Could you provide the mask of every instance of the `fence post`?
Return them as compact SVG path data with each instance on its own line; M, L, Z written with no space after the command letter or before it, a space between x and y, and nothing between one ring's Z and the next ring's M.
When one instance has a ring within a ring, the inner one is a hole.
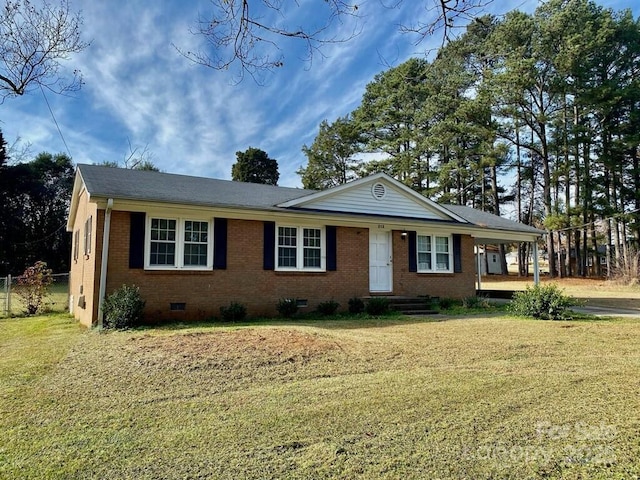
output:
M7 286L6 293L7 291L6 302L6 306L7 316L11 316L11 288L12 280L11 275L7 275Z

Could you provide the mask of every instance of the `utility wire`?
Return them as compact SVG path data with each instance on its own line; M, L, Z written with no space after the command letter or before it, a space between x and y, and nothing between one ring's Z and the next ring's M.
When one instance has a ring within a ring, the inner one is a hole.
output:
M13 245L20 246L28 246L43 242L54 236L61 230L66 227L66 222L63 222L56 230L52 232L41 238L25 242L17 242L13 243Z
M639 212L640 212L640 208L631 211L619 213L613 215L608 217L592 221L581 225L568 227L560 229L553 229L552 232L560 232L576 230L592 225L594 225L599 222L602 222L614 219L618 217Z
M64 145L70 158L74 158L73 157L67 144L58 123L56 119L52 109L45 94L44 90L41 84L40 83L40 88L52 118L61 138Z

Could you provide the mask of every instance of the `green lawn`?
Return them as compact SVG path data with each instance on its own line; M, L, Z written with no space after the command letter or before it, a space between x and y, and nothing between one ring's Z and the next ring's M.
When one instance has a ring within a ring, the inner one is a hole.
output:
M43 308L49 312L64 312L68 310L69 296L69 291L68 280L65 279L59 282L54 282L49 288L49 293L45 298ZM14 284L11 293L11 315L25 315L26 309L23 299L18 294L19 286ZM0 292L0 318L7 315L4 309L6 299L5 292Z
M505 478L638 479L640 472L640 321L626 320L563 322L517 320L505 317L434 320L407 319L308 321L230 327L212 326L161 328L99 334L82 330L66 316L60 315L0 321L0 478L296 478L393 479L454 478Z

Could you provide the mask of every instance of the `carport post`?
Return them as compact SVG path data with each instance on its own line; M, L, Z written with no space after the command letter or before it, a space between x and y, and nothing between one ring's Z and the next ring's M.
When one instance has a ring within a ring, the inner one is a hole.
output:
M481 257L479 247L480 246L476 245L476 252L477 274L477 290L480 291L482 287L482 283L481 279L482 275L481 265L482 265Z
M538 246L537 242L532 242L533 248L533 256L534 278L534 285L539 285L540 281L539 263L538 258Z

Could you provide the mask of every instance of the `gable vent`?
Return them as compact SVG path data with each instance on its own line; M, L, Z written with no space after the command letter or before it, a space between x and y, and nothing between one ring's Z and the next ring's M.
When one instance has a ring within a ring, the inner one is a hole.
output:
M381 200L385 197L386 193L386 187L381 183L375 183L372 187L372 194L375 199L380 200Z

